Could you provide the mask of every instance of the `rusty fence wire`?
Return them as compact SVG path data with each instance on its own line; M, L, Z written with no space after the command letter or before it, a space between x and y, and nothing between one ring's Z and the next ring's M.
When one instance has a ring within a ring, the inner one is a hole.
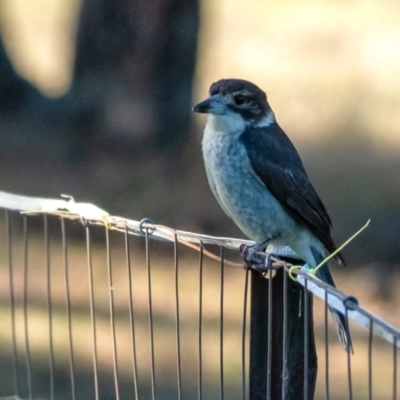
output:
M318 360L318 376L315 393L304 372L301 392L293 395L286 390L285 369L291 356L287 351L287 315L283 313L282 393L278 398L274 393L273 359L269 358L261 377L261 394L252 386L257 367L249 355L264 351L260 348L250 349L254 314L251 308L251 273L238 262L238 248L245 240L214 237L176 230L155 224L150 220L135 221L111 216L94 206L76 203L70 198L62 200L32 199L0 193L0 318L0 399L212 399L378 399L397 399L399 330L360 306L355 298L346 295L301 271L296 274L297 283L306 288L304 302L306 307L311 292L314 297L314 323ZM342 311L349 321L354 344L354 356L342 350L329 319L328 305ZM265 345L270 355L274 348L272 318L266 317ZM288 277L285 270L283 276L284 310L288 307L287 287ZM266 299L270 312L274 306L270 290ZM313 327L312 318L304 323L305 339L308 327ZM290 250L282 249L283 255L290 256ZM304 365L310 361L304 356Z

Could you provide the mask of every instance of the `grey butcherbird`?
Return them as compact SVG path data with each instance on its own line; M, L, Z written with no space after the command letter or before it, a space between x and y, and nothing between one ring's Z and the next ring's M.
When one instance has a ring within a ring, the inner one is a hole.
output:
M209 93L211 97L193 107L195 112L209 114L202 143L202 148L207 176L212 191L223 210L249 238L258 243L268 242L278 246L287 245L312 268L319 264L325 257L325 251L331 253L337 249L331 237L331 220L323 204L311 183L298 153L288 137L277 123L265 93L253 83L237 79L223 79L211 85ZM352 351L352 345L347 322L344 315L331 308L331 311L341 343L346 351ZM318 269L317 276L324 281L334 286L334 282L327 265ZM338 253L336 258L339 263L344 263L342 256Z

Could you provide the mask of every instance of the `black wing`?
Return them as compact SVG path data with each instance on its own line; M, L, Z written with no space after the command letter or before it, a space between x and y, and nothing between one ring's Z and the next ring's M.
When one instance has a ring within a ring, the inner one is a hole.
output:
M252 166L255 172L260 179L277 199L283 207L295 220L304 225L322 242L329 253L337 249L331 237L331 220L320 198L310 182L299 155L290 140L276 122L268 127L262 128L249 128L245 130L241 137ZM337 258L344 263L343 257L339 253Z

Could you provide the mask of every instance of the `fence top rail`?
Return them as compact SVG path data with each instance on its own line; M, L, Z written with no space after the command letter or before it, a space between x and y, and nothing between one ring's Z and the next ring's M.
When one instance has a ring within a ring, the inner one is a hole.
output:
M301 285L306 286L307 290L327 303L329 307L336 309L360 325L368 329L371 329L373 333L400 348L400 330L372 313L358 304L358 300L353 296L349 296L343 293L334 287L322 281L315 276L308 273L304 270L297 270L297 280Z
M74 197L67 195L61 195L62 199L50 199L17 195L0 191L0 207L9 210L19 211L27 215L44 214L56 215L62 218L74 220L79 220L85 225L98 225L105 226L111 229L124 232L127 230L129 234L140 236L145 236L146 232L153 239L163 241L175 241L175 236L183 242L209 244L221 246L234 250L239 248L241 244L251 245L255 243L250 240L225 237L219 237L180 230L176 230L166 226L156 224L150 219L146 218L139 221L116 216L112 216L106 211L90 203L75 202ZM297 256L290 248L286 247L273 247L268 251L284 256L291 257Z
M208 244L222 246L228 249L238 250L241 244L251 245L255 243L249 240L225 237L219 237L172 229L172 228L156 224L151 220L146 218L139 221L111 215L106 211L90 203L78 203L70 196L62 195L62 199L50 199L16 195L0 191L0 208L16 211L29 215L42 214L54 215L63 218L82 222L83 226L94 225L104 226L110 229L138 236L148 236L155 240L173 242L177 240L187 245L194 244L198 250L200 244ZM356 298L348 296L310 274L304 269L293 271L297 281L315 295L328 303L329 306L345 314L360 325L372 330L377 335L400 348L400 330L381 319L359 305ZM266 252L295 259L299 257L288 247L271 247ZM282 261L282 265L286 270L292 265ZM212 257L211 253L207 254Z

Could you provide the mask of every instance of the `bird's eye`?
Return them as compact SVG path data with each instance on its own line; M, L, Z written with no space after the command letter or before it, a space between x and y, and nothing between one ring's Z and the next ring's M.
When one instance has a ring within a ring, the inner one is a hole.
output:
M244 104L246 100L244 96L240 95L239 95L234 98L234 101L237 106L238 105L242 105Z

